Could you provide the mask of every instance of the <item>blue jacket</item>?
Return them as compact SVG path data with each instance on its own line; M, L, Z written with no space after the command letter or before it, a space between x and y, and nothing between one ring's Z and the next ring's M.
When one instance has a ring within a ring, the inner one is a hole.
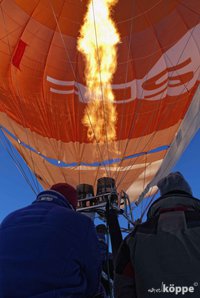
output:
M43 191L37 198L32 205L16 211L7 216L2 223L0 227L0 298L26 297L43 298L57 297L61 298L81 298L90 297L96 294L98 290L101 267L101 263L97 237L92 221L89 218L74 211L63 196L54 191Z

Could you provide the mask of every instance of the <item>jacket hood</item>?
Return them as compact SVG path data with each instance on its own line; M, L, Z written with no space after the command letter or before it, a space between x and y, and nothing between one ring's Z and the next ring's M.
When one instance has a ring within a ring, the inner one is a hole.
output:
M46 202L54 203L61 206L69 208L75 211L74 207L73 207L67 199L61 194L60 193L53 190L47 190L39 193L36 199L33 203Z
M173 191L175 192L182 191L187 193L192 196L192 191L190 186L183 176L180 172L172 172L167 176L161 179L157 184L158 188L159 188L161 196Z

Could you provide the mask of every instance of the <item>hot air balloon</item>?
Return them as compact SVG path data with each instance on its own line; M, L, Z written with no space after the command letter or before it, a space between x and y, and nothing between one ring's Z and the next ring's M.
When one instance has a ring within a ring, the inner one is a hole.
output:
M98 179L106 176L115 180L118 191L124 191L132 201L140 202L144 197L154 193L157 181L169 172L181 155L198 129L200 116L199 95L200 51L200 6L198 0L174 0L170 1L160 0L126 0L126 4L122 1L103 0L104 6L102 12L98 1L80 0L35 0L31 1L19 0L1 1L0 32L0 113L1 130L18 151L43 187L47 188L56 182L66 182L73 185L88 184L96 188ZM95 97L101 104L92 110L91 103ZM93 47L84 40L88 38L94 40ZM96 67L92 64L91 59L96 60ZM102 57L109 59L103 62ZM95 77L98 82L92 82ZM103 21L98 21L101 16ZM101 128L96 127L101 124Z

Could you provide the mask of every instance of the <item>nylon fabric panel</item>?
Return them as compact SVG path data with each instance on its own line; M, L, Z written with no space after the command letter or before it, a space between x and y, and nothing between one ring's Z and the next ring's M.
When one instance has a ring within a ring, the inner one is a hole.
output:
M93 185L96 190L96 183L97 179L103 177L106 173L105 166L93 167L86 166L62 167L52 164L36 153L29 150L8 136L8 137L12 143L32 170L44 188L48 188L57 181L70 183L71 185L75 186L80 183L89 183ZM138 159L133 159L131 163L127 166L127 161L121 163L119 168L118 164L106 168L110 175L110 176L115 178L119 191L121 190L128 189L128 193L132 201L136 200L145 186L149 183L162 162L162 158L166 155L166 150L162 152L157 152ZM151 193L152 194L157 189L153 189ZM116 170L118 171L116 176Z

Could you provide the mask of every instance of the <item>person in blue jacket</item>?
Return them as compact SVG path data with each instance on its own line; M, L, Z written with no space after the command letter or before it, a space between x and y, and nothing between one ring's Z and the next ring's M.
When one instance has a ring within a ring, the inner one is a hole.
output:
M48 298L52 297L67 298L84 298L94 297L98 294L101 269L101 261L98 241L94 226L91 219L75 211L77 204L77 199L76 190L71 186L65 183L60 183L52 186L50 190L47 190L40 193L32 204L22 209L16 211L7 216L3 221L0 227L0 298L13 298L17 297L24 298Z

